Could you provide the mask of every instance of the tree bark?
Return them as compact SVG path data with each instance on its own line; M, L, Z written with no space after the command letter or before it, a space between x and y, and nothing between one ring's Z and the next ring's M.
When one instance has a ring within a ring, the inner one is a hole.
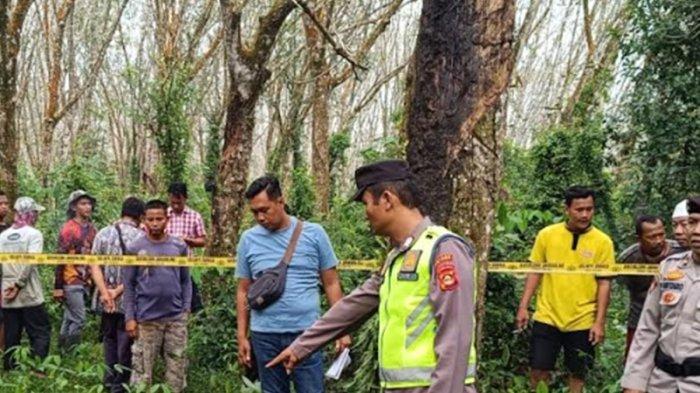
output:
M446 225L455 231L472 239L476 246L480 278L477 317L479 323L483 306L486 263L490 246L490 236L495 201L499 190L502 131L495 120L500 97L507 87L513 66L513 37L515 6L513 0L472 0L468 1L448 0L424 0L414 57L412 89L407 113L406 134L408 139L407 157L424 197L422 209L438 223ZM477 341L481 329L477 328Z
M309 65L310 75L314 77L312 99L312 169L314 188L316 194L315 203L315 210L322 215L328 214L330 207L330 170L329 137L330 122L329 113L329 105L331 90L330 70L326 60L326 46L319 30L309 17L304 16L304 26L307 49L309 53ZM326 5L320 5L314 12L320 23L326 24L328 11Z
M20 47L20 41L24 20L33 0L18 0L12 8L12 1L7 0L0 3L0 189L6 193L11 202L16 198L18 185L17 176L17 165L20 150L19 139L19 132L17 128L15 118L17 103L16 97L17 83L17 63Z
M253 43L248 46L242 44L240 34L241 12L227 0L220 0L222 20L225 31L225 49L230 85L224 132L224 144L218 171L217 186L214 192L212 218L212 240L209 248L212 255L234 255L244 206L244 193L247 183L254 125L254 112L256 104L270 73L265 67L269 58L278 33L283 23L294 8L294 2L286 0L277 0L268 13L260 19Z

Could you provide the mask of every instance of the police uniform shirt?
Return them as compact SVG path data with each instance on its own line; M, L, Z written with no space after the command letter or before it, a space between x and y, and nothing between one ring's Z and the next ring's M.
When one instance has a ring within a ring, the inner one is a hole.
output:
M670 357L678 365L688 358L700 358L700 264L693 261L692 252L671 255L661 263L659 273L656 277L656 281L647 297L629 354L621 384L623 388L657 393L700 392L700 376L679 377L673 376L656 367L655 360L657 349Z
M431 377L432 382L431 387L388 389L392 393L473 393L477 391L474 386L464 384L467 373L467 359L470 349L474 324L474 260L466 245L455 239L447 239L441 242L432 259L444 255L451 254L455 267L455 277L448 278L449 282L441 282L434 269L430 287L430 302L433 307L438 328L436 334L434 351L438 359L437 366ZM290 347L296 357L304 358L328 342L345 334L360 326L377 311L380 301L378 293L383 280L379 274L375 274L359 287L334 305L326 314L294 341ZM411 246L410 241L415 239L432 224L429 218L425 218L411 233L407 242L393 249L390 255L390 259L398 252L406 252Z

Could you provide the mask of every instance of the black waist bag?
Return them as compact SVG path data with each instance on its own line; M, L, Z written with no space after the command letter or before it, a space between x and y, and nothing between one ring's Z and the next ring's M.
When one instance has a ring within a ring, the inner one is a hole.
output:
M284 291L286 282L287 270L296 246L299 237L301 233L303 222L299 220L294 230L288 246L282 259L278 265L263 272L258 278L253 281L248 290L247 295L248 304L251 309L261 310L267 307L279 299Z

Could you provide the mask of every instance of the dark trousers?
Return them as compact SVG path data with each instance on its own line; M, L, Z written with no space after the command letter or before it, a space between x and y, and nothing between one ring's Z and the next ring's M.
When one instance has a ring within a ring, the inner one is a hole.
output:
M118 313L103 313L101 321L105 362L107 367L104 378L104 386L112 393L125 392L125 386L129 383L131 363L131 348L132 342L125 330L125 325L124 314Z
M21 308L4 308L3 311L5 334L5 343L7 350L4 356L4 366L6 370L13 369L16 365L11 348L20 345L22 330L27 332L31 346L31 355L44 359L48 354L50 342L51 328L48 314L45 309L43 304L37 306Z
M264 366L292 343L301 332L295 333L267 333L251 332L250 338L257 365L263 393L290 393L290 382L294 383L295 393L324 393L322 354L318 350L296 366L289 376L282 365L278 365L272 368L268 368Z

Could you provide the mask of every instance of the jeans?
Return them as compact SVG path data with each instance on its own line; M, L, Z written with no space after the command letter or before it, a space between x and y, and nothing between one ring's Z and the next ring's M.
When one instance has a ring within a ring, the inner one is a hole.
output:
M132 342L125 330L124 314L118 313L103 313L101 323L103 338L104 355L107 368L104 377L104 384L108 391L112 393L125 392L124 385L128 385L130 377L131 361L131 348Z
M60 335L65 337L78 336L82 333L82 329L86 322L86 317L85 296L87 292L85 287L82 285L66 285L64 288L65 301L64 306L64 311L62 323L60 331Z
M6 370L12 369L16 366L11 348L20 345L22 330L26 330L31 346L31 351L32 355L44 359L48 354L49 350L51 327L48 314L45 309L43 304L37 306L20 308L4 308L5 341L7 350L4 356L4 366Z
M302 332L290 333L267 333L251 332L251 344L255 358L261 382L263 393L290 393L290 381L294 383L296 393L324 393L322 353L317 351L296 366L289 376L282 365L278 365L272 368L268 368L264 366L292 343Z

